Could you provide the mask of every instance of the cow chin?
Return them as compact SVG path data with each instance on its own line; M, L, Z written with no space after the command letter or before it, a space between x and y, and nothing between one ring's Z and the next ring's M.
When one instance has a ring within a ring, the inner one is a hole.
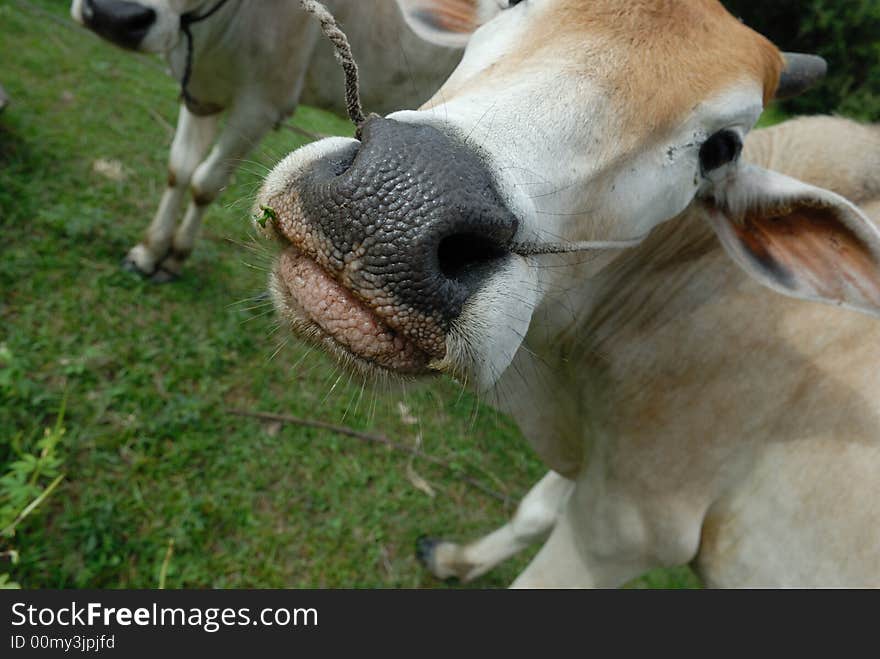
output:
M444 331L441 350L423 345L392 329L385 320L389 312L354 292L337 276L331 276L319 263L325 255L315 252L315 245L295 244L278 229L289 213L295 213L297 181L320 159L344 151L357 141L341 138L330 138L306 146L285 158L268 176L257 198L255 213L257 229L282 247L270 275L270 290L277 311L293 334L325 351L346 367L369 379L408 378L446 374L479 392L489 391L510 365L528 331L532 316L539 300L536 274L527 259L511 254L497 262L477 291L466 300L459 314ZM406 315L410 310L402 306L390 315Z
M486 393L495 385L510 365L523 343L539 300L538 286L533 267L522 257L510 256L466 303L459 318L454 321L448 333L446 343L447 353L443 361L435 365L438 369L451 375L480 393Z

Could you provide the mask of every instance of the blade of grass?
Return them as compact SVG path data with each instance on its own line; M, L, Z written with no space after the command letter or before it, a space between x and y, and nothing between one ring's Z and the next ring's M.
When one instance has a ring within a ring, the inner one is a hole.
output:
M16 527L47 499L58 486L65 477L65 474L61 474L55 478L49 486L23 510L9 526L0 531L0 535L7 537L14 535Z

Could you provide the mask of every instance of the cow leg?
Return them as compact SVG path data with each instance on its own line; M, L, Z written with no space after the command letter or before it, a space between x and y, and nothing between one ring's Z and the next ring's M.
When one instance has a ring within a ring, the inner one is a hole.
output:
M192 177L191 188L192 199L182 222L174 236L166 256L161 262L153 280L166 281L178 276L184 263L193 251L205 211L227 184L235 170L248 153L262 138L274 124L274 114L261 110L257 111L253 108L243 108L232 112L216 144L207 159L199 165Z
M660 492L647 493L629 484L604 477L601 464L593 464L588 472L578 480L547 542L529 565L512 585L516 588L606 588L618 587L652 569L685 565L695 557L699 549L702 514L699 506L684 505L673 496L666 497Z
M846 431L836 427L832 434L779 442L763 447L753 462L750 470L709 509L704 519L699 555L694 563L698 573L708 587L773 588L880 588L880 482L880 445L872 438L846 436Z
M190 113L183 104L180 110L177 128L170 152L168 183L157 212L142 242L130 250L124 262L125 268L146 276L154 276L160 263L166 256L170 248L180 208L194 172L207 153L216 135L219 116L199 117Z
M573 482L551 471L522 500L513 518L505 525L477 541L463 546L450 542L422 539L418 542L417 555L433 575L441 579L456 578L466 582L475 579L532 544L546 538L551 531L574 486Z

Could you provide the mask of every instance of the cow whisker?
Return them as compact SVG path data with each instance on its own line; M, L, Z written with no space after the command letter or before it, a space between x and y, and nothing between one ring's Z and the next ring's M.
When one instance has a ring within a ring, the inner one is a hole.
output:
M279 343L275 350L265 362L267 364L271 363L278 355L288 344L289 340L289 337L285 337L285 339Z

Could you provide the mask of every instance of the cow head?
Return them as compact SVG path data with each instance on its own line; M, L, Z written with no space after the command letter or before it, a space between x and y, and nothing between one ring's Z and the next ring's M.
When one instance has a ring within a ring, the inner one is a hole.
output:
M109 41L123 48L151 53L165 53L173 49L181 38L181 17L201 9L208 9L214 4L206 0L72 0L71 15L75 20Z
M688 211L699 213L713 226L733 259L761 282L790 295L820 299L873 312L880 308L880 235L855 207L835 195L739 162L744 138L775 93L796 94L822 75L825 65L818 58L783 56L772 44L737 21L715 0L397 0L412 26L421 35L442 44L468 46L462 63L430 102L420 109L367 120L360 140L327 139L292 153L271 172L258 199L260 222L285 246L271 278L277 306L296 331L315 340L347 362L373 372L452 373L482 389L492 387L522 346L535 312L549 301L548 293L595 276L621 253L615 248L635 245L657 226ZM577 254L559 254L576 245Z

